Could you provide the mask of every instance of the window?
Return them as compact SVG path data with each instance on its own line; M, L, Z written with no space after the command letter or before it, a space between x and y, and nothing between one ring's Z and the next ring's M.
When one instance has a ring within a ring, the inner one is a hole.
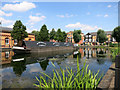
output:
M5 58L8 59L9 57L9 52L5 52Z
M9 38L5 38L5 44L9 44Z
M17 43L17 39L15 39L14 42L15 46Z

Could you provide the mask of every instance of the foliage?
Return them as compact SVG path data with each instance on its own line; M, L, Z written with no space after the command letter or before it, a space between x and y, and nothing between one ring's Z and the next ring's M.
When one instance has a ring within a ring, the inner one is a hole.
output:
M104 31L104 30L99 29L97 32L97 41L100 43L105 43L103 42L107 41L107 37Z
M67 35L65 31L63 31L62 34L62 38L61 42L65 42L66 40Z
M59 73L57 70L53 70L53 77L51 77L43 72L40 72L45 76L44 78L41 74L40 77L40 78L39 80L36 76L36 78L39 83L40 84L33 84L36 86L40 88L90 88L95 89L97 86L101 78L101 77L98 78L97 76L99 72L99 71L95 74L92 73L91 70L88 70L88 64L86 67L85 62L82 68L80 70L79 63L79 59L77 56L77 71L73 71L72 67L71 69L67 67L65 68L67 69L61 69L61 70ZM56 66L52 63L54 67ZM48 79L48 80L46 79L47 77Z
M115 59L115 58L118 54L118 49L111 49L111 54L114 61Z
M39 36L40 34L40 41L49 41L49 35L48 31L50 30L47 30L47 26L45 24L41 27L40 31Z
M64 42L65 42L67 34L66 35L65 31L62 32L60 28L57 30L57 31L54 39L58 41L59 43L59 41Z
M28 37L28 35L26 31L26 26L24 26L20 20L17 20L13 26L13 31L12 29L11 36L14 38L12 39L17 39L19 47L20 46L22 45L22 40L27 37Z
M118 45L118 43L110 43L110 45L108 46L113 47L117 47Z
M54 31L54 27L50 33L50 39L54 39L56 34L55 29Z
M81 36L80 33L81 35L81 30L74 30L73 34L73 38L76 44L77 43L81 40Z
M115 28L112 33L112 37L114 37L117 42L120 42L120 26L119 26Z
M33 30L32 33L35 34L35 39L36 41L40 41L40 38L39 31L37 31Z

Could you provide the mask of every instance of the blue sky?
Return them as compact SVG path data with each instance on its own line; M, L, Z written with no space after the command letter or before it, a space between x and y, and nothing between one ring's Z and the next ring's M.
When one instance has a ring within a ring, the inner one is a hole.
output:
M50 29L50 32L52 28L55 28L56 30L59 28L63 29L62 30L67 32L72 31L76 29L78 29L82 30L83 33L91 32L95 32L96 31L100 28L106 31L112 31L118 24L118 3L116 2L30 2L22 1L24 2L19 2L15 1L17 2L2 2L2 5L0 11L0 21L2 21L2 26L11 27L12 27L16 20L21 20L23 24L27 27L27 31L30 32L33 30L40 30L41 26L44 24L46 24L49 31Z

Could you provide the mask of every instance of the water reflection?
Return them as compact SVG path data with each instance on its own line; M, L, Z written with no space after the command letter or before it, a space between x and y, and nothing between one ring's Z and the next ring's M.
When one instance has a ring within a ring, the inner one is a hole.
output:
M25 65L26 61L24 57L24 60L20 61L13 61L12 60L11 65L13 68L14 73L18 76L22 76L21 75L26 69L26 63Z
M41 73L39 72L44 72L48 74L50 74L52 73L52 69L55 69L51 63L51 62L55 64L55 65L58 70L60 66L62 68L66 68L66 66L67 66L71 68L75 68L73 69L76 70L77 62L77 56L79 56L79 62L82 67L83 63L87 58L87 63L89 64L89 68L94 72L98 72L96 71L100 69L103 70L101 71L106 70L104 71L105 73L111 64L112 63L109 56L108 57L109 50L104 49L90 48L80 48L79 50L75 51L66 51L54 52L40 53L36 53L21 55L14 55L14 52L12 51L6 51L2 52L2 60L3 78L3 87L6 87L6 85L10 86L14 88L14 84L16 87L16 81L13 80L19 79L21 83L24 82L24 78L29 81L29 84L19 84L24 86L20 86L22 87L34 87L32 86L36 81L34 77ZM8 82L13 82L13 84L11 83Z

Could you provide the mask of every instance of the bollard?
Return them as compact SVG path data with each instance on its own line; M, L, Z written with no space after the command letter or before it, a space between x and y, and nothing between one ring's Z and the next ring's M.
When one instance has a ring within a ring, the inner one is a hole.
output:
M115 66L116 68L120 68L120 55L117 55L115 61Z

